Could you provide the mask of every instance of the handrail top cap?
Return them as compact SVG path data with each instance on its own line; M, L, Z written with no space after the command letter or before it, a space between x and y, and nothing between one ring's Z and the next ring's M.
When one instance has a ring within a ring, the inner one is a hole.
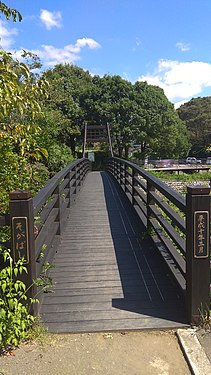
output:
M10 200L25 200L31 198L32 198L32 196L31 192L24 190L15 190L17 191L10 192L9 195Z
M210 188L206 186L202 185L190 185L192 186L187 186L187 192L192 195L209 195L210 193Z

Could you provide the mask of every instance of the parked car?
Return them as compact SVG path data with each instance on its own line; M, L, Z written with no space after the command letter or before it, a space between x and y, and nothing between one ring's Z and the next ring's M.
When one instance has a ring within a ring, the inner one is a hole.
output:
M211 157L207 157L206 162L206 164L211 164Z
M196 157L187 157L186 159L186 163L189 164L200 164L203 162L199 159L194 158Z

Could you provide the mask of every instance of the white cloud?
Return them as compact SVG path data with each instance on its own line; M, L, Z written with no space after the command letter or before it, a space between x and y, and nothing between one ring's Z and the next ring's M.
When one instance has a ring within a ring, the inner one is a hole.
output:
M175 103L179 101L186 101L190 99L194 96L198 95L202 92L205 87L211 87L211 64L203 62L198 61L186 62L181 62L169 60L160 60L157 67L156 71L152 74L144 75L138 78L142 81L147 81L149 84L156 85L164 89L164 91L169 100Z
M141 39L137 37L136 38L136 46L140 46L142 43Z
M62 19L61 12L57 11L51 12L47 10L43 9L41 9L40 14L40 19L43 24L44 24L47 29L47 30L51 30L54 27L60 28L62 25Z
M100 47L100 44L94 40L90 38L81 38L76 41L75 45L70 45L66 46L71 52L75 53L79 53L81 49L82 48L86 46L87 46L91 49L95 49Z
M0 44L1 48L7 50L11 47L14 42L14 38L12 38L18 34L18 32L15 28L9 29L7 23L1 20L0 21Z
M132 48L133 53L134 52L138 50L136 49L142 45L142 42L140 38L136 37L135 42L135 47Z
M187 100L183 100L178 102L174 104L175 109L179 108L181 106L187 102L189 101L189 99Z
M38 55L46 66L54 66L55 64L62 63L74 63L80 59L79 53L80 53L82 48L87 47L91 49L101 48L100 44L93 39L89 38L81 38L83 39L78 39L75 44L71 44L67 45L62 48L57 48L51 45L44 45L40 46L43 48L37 50L33 50L32 52Z
M190 50L190 45L188 43L178 42L177 44L176 42L176 46L181 52L185 52Z

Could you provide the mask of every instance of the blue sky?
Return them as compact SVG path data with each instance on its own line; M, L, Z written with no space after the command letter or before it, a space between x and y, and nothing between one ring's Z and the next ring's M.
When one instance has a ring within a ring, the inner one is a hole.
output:
M94 74L102 75L107 74L113 75L117 74L133 82L145 79L148 83L158 85L163 88L167 97L177 107L182 103L195 97L211 95L211 0L85 0L62 0L58 1L50 0L5 0L8 6L15 7L22 13L23 21L19 23L6 22L2 16L0 20L0 44L4 49L15 51L18 57L21 49L33 51L41 57L44 69L52 67L57 63L66 62L75 64Z

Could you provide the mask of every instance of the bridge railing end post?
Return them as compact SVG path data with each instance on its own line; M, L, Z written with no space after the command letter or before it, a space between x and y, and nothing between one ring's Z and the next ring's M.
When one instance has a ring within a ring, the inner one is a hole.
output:
M186 301L188 322L195 324L198 324L204 313L209 310L210 298L210 188L202 186L187 186L186 205L187 209L186 220Z
M22 274L17 276L19 280L23 281L26 286L28 298L34 298L37 292L37 289L33 281L36 279L36 270L35 247L34 221L33 200L31 193L27 191L21 190L9 193L10 203L9 201L10 216L11 238L11 245L12 257L15 264L19 260L24 259L24 265L27 269L27 273L23 272ZM31 310L31 311L35 316L37 312L37 304L33 304Z

